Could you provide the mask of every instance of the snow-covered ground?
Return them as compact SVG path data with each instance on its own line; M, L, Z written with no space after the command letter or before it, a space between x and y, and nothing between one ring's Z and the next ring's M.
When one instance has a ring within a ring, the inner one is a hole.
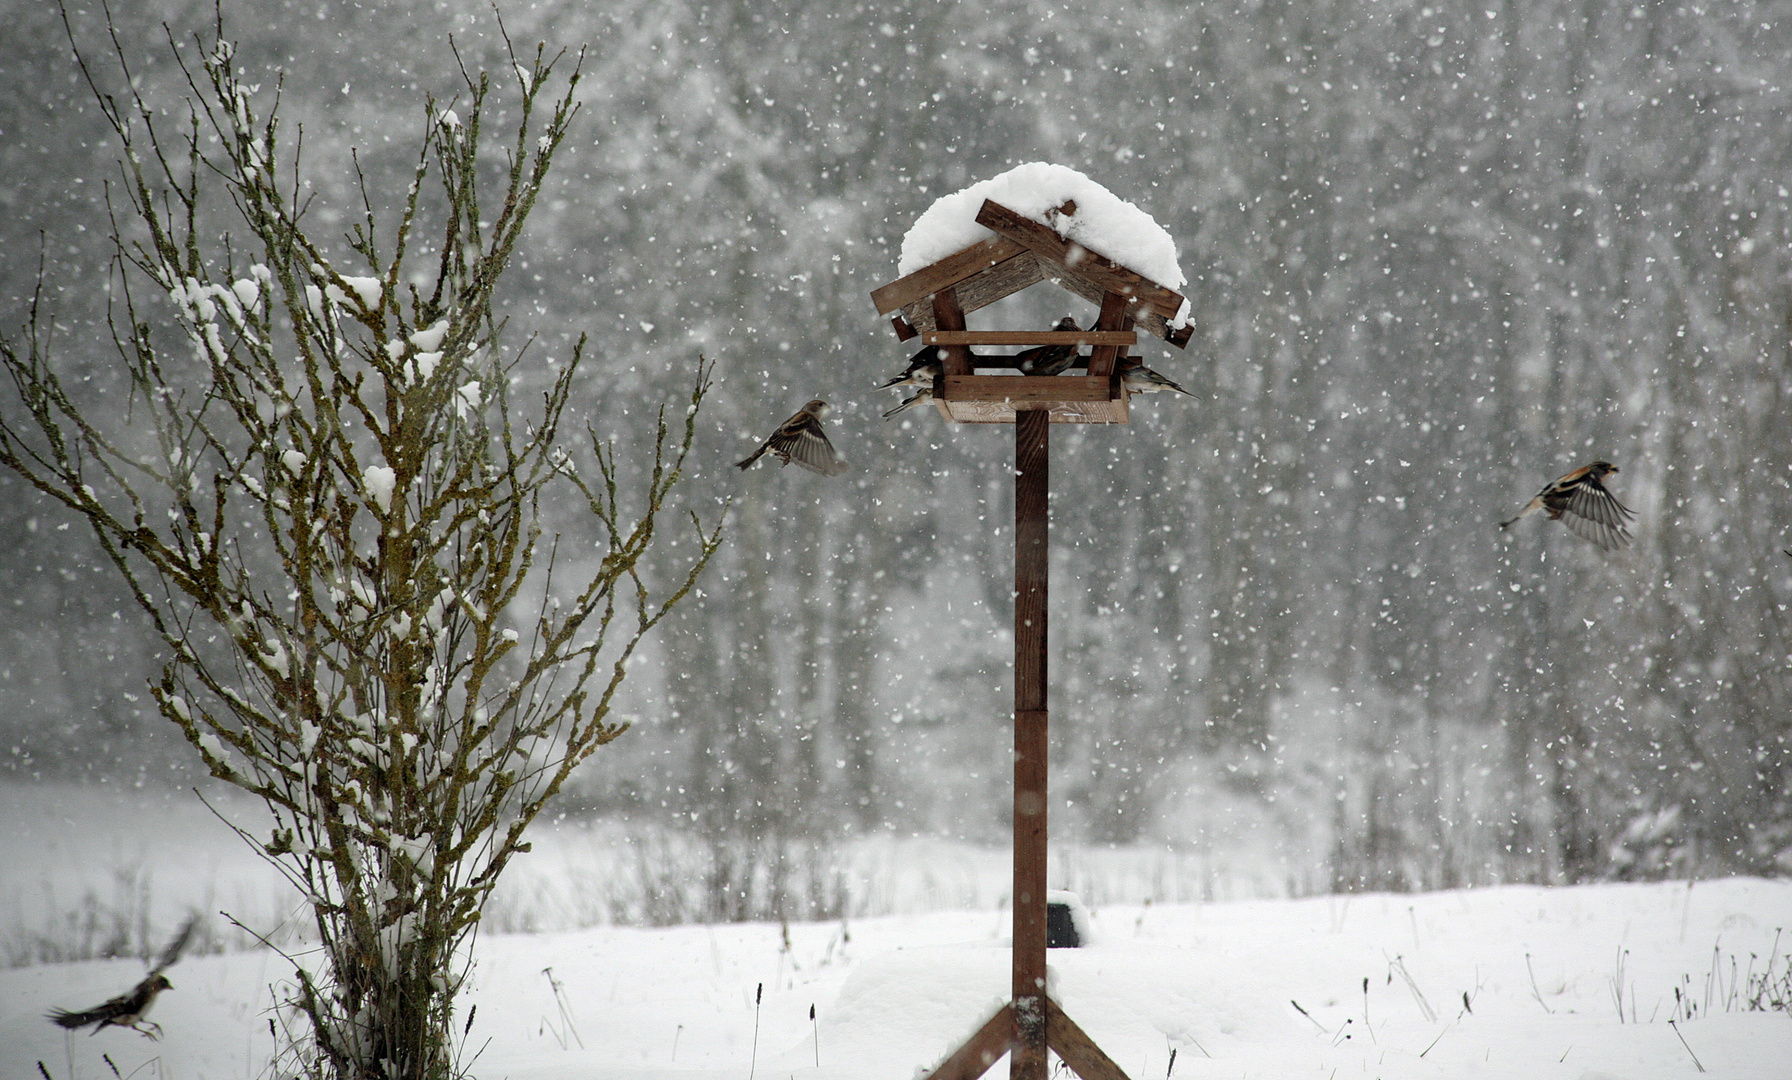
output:
M1783 996L1792 949L1792 882L1736 880L1565 888L1508 887L1460 892L1093 907L1093 944L1052 953L1053 994L1132 1077L1499 1077L1644 1080L1697 1075L1778 1080L1792 1075L1792 1014L1745 1011L1763 971ZM757 924L645 929L615 927L481 938L468 1005L477 1005L464 1053L475 1075L488 1078L913 1078L974 1030L1006 995L1008 914L991 907L788 926ZM122 1030L68 1036L42 1019L49 1007L85 1007L130 987L144 971L134 960L44 965L0 971L0 1077L32 1077L40 1059L55 1080L111 1078L105 1054L124 1077L259 1078L272 1048L268 1008L285 963L266 951L183 959L153 1015L167 1033L159 1043ZM173 809L156 885L170 894L230 865L192 835L203 823ZM20 854L19 830L76 845L74 816L44 812L28 823L9 810L4 855ZM16 904L24 867L7 862L5 904ZM931 848L925 857L938 865L957 849Z
M1175 1049L1174 1077L1504 1077L1644 1080L1695 1075L1698 1062L1711 1077L1783 1080L1792 1069L1792 1016L1741 1010L1751 970L1785 972L1787 943L1775 934L1792 910L1792 883L1736 879L1686 884L1500 888L1450 893L1105 908L1094 912L1095 944L1051 953L1055 996L1135 1080L1165 1076ZM823 1077L908 1079L937 1061L999 1005L1007 982L1006 917L990 910L789 926L750 924L650 930L607 927L569 933L485 937L479 944L468 1051L476 1076L520 1078ZM270 1048L267 987L282 976L279 958L260 952L184 960L155 1014L167 1035L159 1044L125 1031L66 1036L40 1018L46 1007L88 1005L131 985L143 969L130 960L42 966L0 973L0 1075L27 1077L41 1058L56 1079L107 1077L106 1052L122 1073L174 1077L257 1077Z

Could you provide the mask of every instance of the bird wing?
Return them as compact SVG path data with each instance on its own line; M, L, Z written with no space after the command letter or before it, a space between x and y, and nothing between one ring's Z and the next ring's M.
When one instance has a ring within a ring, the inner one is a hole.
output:
M1570 511L1559 518L1572 534L1595 545L1606 551L1615 551L1627 546L1630 541L1630 534L1621 525L1615 526L1583 517Z
M131 1015L136 1011L137 999L144 988L140 985L131 992L112 998L99 1005L84 1010L74 1011L55 1009L46 1015L54 1024L73 1030L90 1024L107 1022Z
M1195 396L1173 380L1152 369L1141 366L1138 371L1146 381L1155 385L1190 396Z
M1635 517L1634 513L1622 504L1598 481L1589 477L1577 484L1569 495L1566 508L1568 514L1621 530L1625 527L1625 517Z
M792 463L821 475L832 476L844 472L847 466L839 460L818 419L808 414L802 414L779 429L769 440L769 449L787 464Z
M1615 551L1628 545L1631 539L1624 520L1636 515L1621 503L1596 479L1589 476L1576 483L1568 493L1561 520L1572 534L1607 551Z
M196 912L188 917L165 948L150 972L151 977L158 975L176 962L190 942L199 922L199 916Z
M938 363L943 350L936 346L927 346L912 356L901 373L881 384L877 389L886 389L904 384L930 363Z

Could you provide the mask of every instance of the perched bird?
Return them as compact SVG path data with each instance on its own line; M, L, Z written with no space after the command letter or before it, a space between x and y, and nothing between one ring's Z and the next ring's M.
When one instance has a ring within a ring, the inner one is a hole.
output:
M177 961L190 940L198 921L196 914L187 919L146 977L131 990L92 1008L76 1012L59 1009L52 1010L46 1017L54 1023L70 1030L93 1024L91 1035L108 1026L127 1027L153 1039L161 1037L160 1026L142 1019L161 992L173 987L163 972Z
M844 472L848 466L838 458L822 427L822 420L832 408L825 400L816 399L809 402L776 429L750 456L735 465L744 471L770 450L785 466L792 463L822 475L831 476Z
M943 348L929 345L916 353L902 372L879 385L879 390L911 385L932 388L935 376L942 371Z
M1601 482L1606 476L1620 471L1617 466L1605 461L1595 461L1557 479L1540 491L1514 518L1500 523L1500 528L1505 529L1539 509L1546 510L1551 520L1561 520L1572 534L1607 551L1617 550L1628 545L1631 536L1625 526L1625 517L1634 518L1635 514L1616 499Z
M1118 370L1123 385L1129 393L1168 391L1178 392L1190 396L1195 396L1177 383L1145 366L1139 357L1122 357Z
M1012 359L1014 367L1026 375L1042 376L1057 375L1070 368L1078 356L1078 347L1074 345L1053 344L1033 347L1017 353ZM1052 329L1059 332L1075 332L1081 329L1072 317L1066 316L1058 321Z
M916 405L923 405L933 400L933 391L930 385L922 385L917 392L892 409L882 415L887 420Z

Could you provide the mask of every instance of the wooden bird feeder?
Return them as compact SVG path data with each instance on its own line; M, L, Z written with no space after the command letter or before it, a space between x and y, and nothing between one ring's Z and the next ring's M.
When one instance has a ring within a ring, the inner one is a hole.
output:
M1058 234L1053 229L987 199L974 220L996 234L871 292L879 314L890 315L898 338L943 348L943 373L934 387L933 402L944 418L961 423L1015 423L1018 411L1045 410L1053 423L1128 423L1127 397L1114 371L1137 341L1136 326L1180 348L1186 344L1193 327L1168 325L1184 304L1183 296ZM1074 332L1023 330L968 331L965 315L1047 279L1101 307L1093 329ZM1037 345L1065 343L1092 346L1091 356L1076 365L1083 373L1046 376L981 374L974 368L970 345ZM1073 217L1075 202L1066 202L1056 213Z
M1011 1080L1047 1080L1048 1047L1083 1080L1127 1080L1126 1075L1046 994L1048 922L1047 889L1047 646L1049 434L1051 423L1128 423L1127 394L1116 371L1141 327L1181 349L1193 328L1168 325L1184 305L1182 296L991 200L984 201L975 220L996 234L872 292L879 314L892 314L897 337L942 348L942 372L936 379L932 398L942 417L959 423L1015 424L1015 558L1014 847L1012 999L930 1074L927 1080L974 1080L1008 1053ZM964 315L1046 279L1100 305L1100 317L1090 331L967 331ZM1038 345L1055 343L1093 346L1081 373L1044 376L980 374L973 368L971 345ZM1066 202L1056 213L1074 215L1075 202Z

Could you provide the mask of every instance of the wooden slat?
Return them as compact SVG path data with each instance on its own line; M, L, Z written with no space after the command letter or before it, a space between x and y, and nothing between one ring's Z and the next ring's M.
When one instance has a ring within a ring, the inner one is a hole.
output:
M1093 330L1073 332L1047 331L955 331L931 330L923 334L923 345L1044 345L1061 343L1115 346L1137 344L1137 334L1130 330L1107 332Z
M906 341L916 337L918 332L902 314L892 315L892 324L899 341Z
M1025 252L1027 247L1015 241L998 235L972 245L873 291L871 297L880 315L887 314L907 305L922 300L941 289L956 286L968 279Z
M1070 273L1043 260L1034 260L1041 268L1042 277L1098 306L1102 303L1106 290L1095 283ZM1146 309L1136 309L1132 313L1137 326L1178 348L1185 347L1193 332L1193 324L1172 330L1163 316Z
M1083 1080L1129 1080L1123 1070L1099 1048L1089 1036L1064 1013L1059 1003L1047 998L1047 1039L1050 1049Z
M953 286L958 295L962 309L968 313L989 305L1043 280L1040 261L1028 251L979 273ZM932 321L930 304L925 296L903 307L904 316L919 331L936 329Z
M1184 301L1181 295L1120 264L1108 259L1058 235L1054 230L991 200L985 200L976 218L977 223L1028 248L1038 257L1054 264L1073 275L1086 278L1105 291L1117 292L1166 319L1174 317Z
M1014 1030L1012 1007L1005 1004L968 1040L929 1075L925 1080L976 1080L1009 1050Z
M945 375L940 396L947 400L988 401L1008 401L1024 403L1054 402L1106 401L1113 397L1109 378L1061 375L1057 376Z
M1129 422L1129 405L1127 399L1122 396L1103 401L1055 402L1046 407L1042 402L1023 407L1023 411L1029 407L1043 411L1048 407L1052 424L1124 424ZM1012 424L1016 418L1015 403L999 401L944 401L935 399L936 406L951 422L971 424Z
M1128 298L1118 293L1109 290L1104 295L1099 316L1095 325L1099 331L1130 331L1132 320L1128 314ZM1088 374L1092 376L1105 376L1113 373L1120 357L1127 353L1125 346L1133 343L1109 344L1104 342L1095 344L1088 362Z
M975 311L1042 280L1048 280L1099 307L1105 292L1100 286L1071 274L1058 267L1043 263L1029 254L1005 262L997 267L963 283L958 288L961 305L966 312ZM1178 348L1183 348L1192 335L1193 325L1188 325L1172 330L1164 317L1148 310L1138 310L1133 313L1137 326ZM903 308L904 325L918 331L934 330L930 305L925 297ZM901 326L896 329L900 339L907 340L912 334L903 334Z
M931 308L935 324L941 329L951 331L961 331L965 329L964 314L953 286L947 286L932 294ZM970 375L974 369L969 348L963 345L942 346L942 368L946 375Z

